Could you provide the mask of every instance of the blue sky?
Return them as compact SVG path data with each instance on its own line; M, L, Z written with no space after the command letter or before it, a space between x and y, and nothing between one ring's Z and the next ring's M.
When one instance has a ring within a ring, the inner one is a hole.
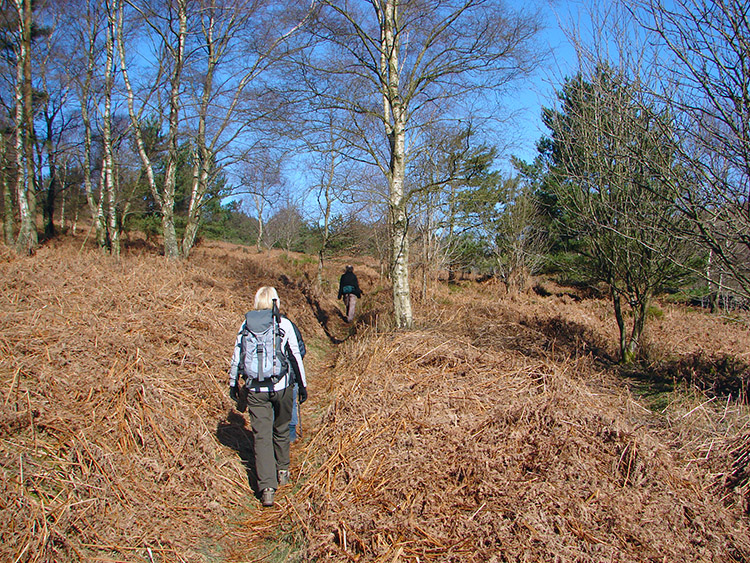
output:
M574 0L536 0L534 7L538 7L544 17L545 26L539 38L540 47L550 49L550 58L533 76L520 86L517 94L510 105L514 110L519 112L514 128L514 145L507 156L515 155L529 162L536 156L536 143L547 131L540 120L542 107L551 107L554 102L555 93L561 86L564 78L574 73L577 65L576 52L563 31L576 21L583 2ZM527 4L527 2L513 1L518 4Z

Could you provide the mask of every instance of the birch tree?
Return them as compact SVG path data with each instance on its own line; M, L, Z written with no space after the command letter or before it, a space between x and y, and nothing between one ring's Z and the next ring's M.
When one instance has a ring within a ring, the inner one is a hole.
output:
M194 22L194 31L190 36L188 44L192 54L188 69L190 90L193 99L187 117L192 120L193 176L186 228L182 241L182 255L187 257L194 243L210 184L222 170L223 164L236 161L239 151L232 151L232 145L241 143L246 133L255 141L264 135L257 131L284 110L284 98L264 85L278 62L288 56L288 39L296 33L307 14L303 2L291 1L283 3L253 0L202 0Z
M113 0L117 19L117 45L123 79L126 91L128 109L139 155L142 161L149 187L160 212L165 256L171 259L181 256L174 220L176 169L178 157L182 78L185 65L185 45L187 38L187 0L167 1L156 7L144 2ZM125 5L133 8L156 39L159 59L159 64L152 87L148 89L145 97L136 108L136 90L131 78L125 43ZM142 123L150 99L157 99L161 86L165 85L166 95L164 114L166 122L166 147L164 159L164 172L162 184L157 183L157 175L147 150Z
M109 0L105 0L107 15L105 45L104 91L103 93L104 101L102 128L103 160L102 164L101 201L106 200L107 207L106 226L107 239L106 239L107 247L114 256L119 256L120 250L119 227L117 209L117 198L115 184L115 165L112 126L112 108L115 68L116 5Z
M12 157L11 152L15 137L15 84L11 77L15 75L16 66L14 52L16 23L15 25L15 8L3 3L0 7L0 55L2 55L0 77L6 77L5 87L2 91L13 95L8 99L0 96L0 102L2 102L3 113L0 117L0 154L2 193L4 210L3 219L3 234L5 245L12 249L15 243L15 219L14 182L15 172L11 161Z
M267 123L282 105L284 99L267 86L272 79L265 76L285 54L287 39L294 34L304 13L297 10L297 2L278 3L267 0L116 0L120 5L118 23L118 48L133 132L153 198L161 214L165 256L170 258L187 257L195 242L203 208L211 185L226 163L238 161L245 150L237 147L244 142L251 145L266 134L255 127L260 122ZM127 24L136 20L142 24L141 37L153 43L151 57L146 60L150 68L150 83L138 85L134 79L126 46L125 29ZM191 147L192 180L190 186L186 228L179 241L174 219L178 156L183 145ZM142 123L146 118L156 120L159 131L164 130L165 144L162 175L158 174L147 150Z
M2 168L0 171L0 182L2 186L3 208L4 206L3 219L3 235L6 246L13 247L15 241L14 216L14 204L11 183L12 168L8 159L8 128L3 122L0 134L0 165Z
M537 60L529 45L539 27L535 14L510 12L499 2L488 0L449 0L427 3L420 0L361 0L353 2L324 0L308 30L315 43L303 66L314 76L307 85L314 89L316 102L325 107L334 107L348 111L351 132L362 160L366 159L381 170L387 185L394 320L397 327L410 328L413 322L409 281L409 191L406 177L409 163L419 149L422 128L434 120L450 121L459 118L469 105L480 100L486 112L496 111L490 96L481 97L491 90L495 96L511 82L531 70Z
M246 156L246 160L242 164L242 171L240 177L242 188L239 193L249 195L251 199L257 221L258 229L256 244L257 251L262 252L265 232L265 223L267 211L274 202L281 201L284 184L279 155L267 150L258 150Z
M343 130L339 121L342 117L331 111L326 125L307 138L306 149L310 151L312 161L309 170L318 178L313 187L319 211L317 221L320 226L320 241L318 249L318 258L317 281L318 287L322 287L324 262L332 239L332 223L337 210L341 211L342 205L350 205L354 203L352 196L355 183L360 180L356 166L346 156L347 140L342 137Z
M67 7L69 11L64 15L67 37L59 39L60 47L67 50L68 58L63 71L77 99L82 139L79 155L82 170L84 191L98 247L104 252L119 256L121 219L119 212L121 203L117 186L116 147L117 141L113 132L113 126L117 76L116 45L117 25L117 14L114 0L102 2L89 0L83 6ZM50 181L53 177L52 168L50 162Z
M56 234L55 219L54 219L58 193L63 189L58 169L60 157L65 149L62 139L66 131L71 125L71 120L65 113L67 108L69 95L69 87L64 83L50 84L44 75L42 78L46 100L46 102L40 112L44 127L44 137L38 140L44 150L47 165L46 194L44 201L44 230L46 238L51 238ZM38 152L42 153L41 146Z
M16 62L14 91L15 103L15 132L16 202L18 208L19 226L14 246L17 252L27 254L34 252L38 245L38 235L36 227L36 203L35 164L33 144L34 126L32 103L32 86L31 59L32 37L32 0L14 0L17 22L17 39L15 47L15 58Z
M102 43L102 36L108 25L107 14L98 1L86 1L86 8L70 21L70 32L73 45L78 45L79 52L83 52L83 56L72 60L69 68L73 81L81 115L82 139L81 165L84 191L97 243L100 249L106 248L106 239L103 191L97 191L92 173L94 156L93 143L95 112L100 100L98 85L101 81L98 70L102 65L101 54L105 49Z
M44 194L43 205L44 236L48 239L56 235L55 220L55 212L58 194L62 189L58 172L59 159L65 148L64 137L72 128L74 112L70 111L70 85L67 73L62 70L66 58L59 41L62 34L58 32L64 23L63 10L52 4L41 15L45 24L44 41L37 42L34 64L36 77L35 94L35 116L40 126L34 138L39 170L39 194ZM46 167L46 178L44 173Z

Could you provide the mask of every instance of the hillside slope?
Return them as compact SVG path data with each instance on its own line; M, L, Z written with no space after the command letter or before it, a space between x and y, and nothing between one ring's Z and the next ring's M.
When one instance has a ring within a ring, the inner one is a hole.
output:
M33 258L8 258L0 264L0 384L4 394L0 412L0 559L12 561L244 561L265 555L269 560L392 561L742 561L750 559L750 537L744 511L744 410L727 404L714 417L713 402L671 406L660 416L644 408L604 369L614 338L606 303L558 294L501 298L497 287L475 284L434 288L429 303L415 305L419 330L398 334L376 329L387 315L387 293L373 268L357 265L365 295L356 328L344 324L334 294L342 263L328 265L322 291L313 289L315 263L277 253L261 255L217 242L199 247L188 263L170 264L146 249L128 251L118 262L86 248L78 238L42 248ZM302 409L302 438L292 449L294 487L280 490L276 508L262 511L252 491L251 435L244 417L227 397L226 374L235 332L257 286L268 284L278 287L284 310L301 328L309 347L310 399ZM678 357L713 349L745 361L750 341L746 327L702 315L693 334L679 328L690 313L672 307L652 327L652 341Z

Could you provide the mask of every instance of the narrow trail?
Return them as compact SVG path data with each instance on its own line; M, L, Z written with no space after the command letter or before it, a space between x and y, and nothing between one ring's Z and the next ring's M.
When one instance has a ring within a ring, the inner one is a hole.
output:
M353 329L356 327L356 319L354 324L347 323L342 309L338 302L333 302L329 299L322 300L314 294L312 290L309 288L303 292L312 312L331 343L335 345L343 342L353 333Z

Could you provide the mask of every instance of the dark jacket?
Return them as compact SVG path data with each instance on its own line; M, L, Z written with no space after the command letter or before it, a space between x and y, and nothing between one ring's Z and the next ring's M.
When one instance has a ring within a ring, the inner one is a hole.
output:
M361 299L361 291L359 287L357 276L352 272L348 271L341 275L339 287L338 299L341 299L344 294L352 293Z

